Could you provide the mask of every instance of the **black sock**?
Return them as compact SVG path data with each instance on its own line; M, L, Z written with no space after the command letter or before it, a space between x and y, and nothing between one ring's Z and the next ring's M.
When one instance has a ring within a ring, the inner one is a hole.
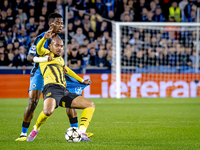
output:
M30 124L30 122L24 122L23 120L22 127L27 128L29 128Z
M78 129L78 121L77 117L73 118L69 118L71 128L72 127L77 127Z

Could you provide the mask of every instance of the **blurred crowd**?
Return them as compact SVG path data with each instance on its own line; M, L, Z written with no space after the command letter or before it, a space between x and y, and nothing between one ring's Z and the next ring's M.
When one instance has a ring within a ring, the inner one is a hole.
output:
M134 66L140 68L140 70L144 72L146 70L141 70L141 68L146 68L150 66L154 66L154 70L159 72L159 66L165 66L169 69L175 67L182 70L184 72L192 67L194 68L196 65L196 58L197 60L196 53L196 29L190 28L184 28L184 29L177 27L172 28L164 27L159 27L152 29L152 27L131 27L127 29L127 31L125 27L122 33L122 45L121 52L122 50L121 56L122 60L121 62L122 66ZM200 64L200 60L198 64ZM160 68L163 69L164 67Z
M65 13L68 17L68 44L66 48L68 51L68 67L92 66L105 67L110 68L112 63L112 26L111 21L133 22L196 22L197 17L197 8L200 7L200 0L178 0L174 1L170 0L0 0L0 66L21 66L25 69L29 65L33 65L26 59L28 51L36 36L48 30L48 15L53 12L60 13L65 20ZM183 33L175 30L170 31L166 29L164 30L157 30L127 27L127 28L122 29L122 56L122 66L135 66L142 68L148 65L156 66L160 65L173 66L180 66L184 65L193 66L196 53L195 52L196 48L194 42L196 38L195 32L192 31ZM60 36L64 39L65 27ZM65 7L67 4L69 8L67 13L65 11ZM64 52L63 50L62 56L64 56Z

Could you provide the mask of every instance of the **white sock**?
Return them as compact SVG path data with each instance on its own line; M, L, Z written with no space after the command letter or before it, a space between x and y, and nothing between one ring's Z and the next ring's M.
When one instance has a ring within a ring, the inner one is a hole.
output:
M81 133L85 133L87 128L83 126L80 126L79 131L80 129Z
M25 133L21 132L20 136L27 136L27 133Z

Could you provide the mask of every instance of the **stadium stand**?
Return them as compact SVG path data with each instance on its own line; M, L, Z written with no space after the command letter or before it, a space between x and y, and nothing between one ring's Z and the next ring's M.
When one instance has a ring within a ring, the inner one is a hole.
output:
M0 66L5 66L9 67L16 66L16 67L21 66L24 71L27 67L33 65L26 60L26 55L32 43L37 35L47 30L48 30L47 18L50 13L55 12L60 13L65 20L65 14L68 14L68 44L67 48L69 56L68 66L84 67L87 66L95 67L94 66L110 69L112 57L112 25L110 20L128 22L126 21L137 22L196 22L197 7L200 7L200 1L188 0L177 0L175 1L169 0L103 0L21 0L1 0L0 5ZM193 38L194 34L185 35L184 42L180 43L183 39L179 39L179 33L167 34L159 32L155 33L149 33L153 31L145 33L135 29L130 40L126 36L122 37L122 47L123 51L133 48L134 52L130 50L126 53L122 53L122 66L135 66L141 68L146 65L155 66L169 66L173 67L175 65L184 66L188 66L192 67L195 63L195 55L194 57L195 49L192 41L188 44L183 43L187 40ZM162 44L169 39L177 41L181 49L168 45L170 51L165 51ZM169 58L182 58L182 55L186 56L185 62L177 59L172 63ZM74 58L81 61L81 65L74 65L70 60ZM69 11L65 13L65 7L68 2ZM146 52L142 53L140 50L142 45ZM61 37L64 37L65 30L64 28ZM128 61L126 60L133 57L132 61ZM172 73L177 71L171 69ZM162 51L161 53L157 53L157 51ZM136 63L141 61L141 64ZM163 59L167 60L169 61L163 61Z

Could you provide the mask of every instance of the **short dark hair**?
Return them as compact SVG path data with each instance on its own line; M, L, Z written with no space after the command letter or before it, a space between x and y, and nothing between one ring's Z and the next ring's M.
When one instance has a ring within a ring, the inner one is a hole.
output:
M55 19L56 18L62 18L62 16L58 13L51 13L48 18L48 22L50 22L50 21Z

